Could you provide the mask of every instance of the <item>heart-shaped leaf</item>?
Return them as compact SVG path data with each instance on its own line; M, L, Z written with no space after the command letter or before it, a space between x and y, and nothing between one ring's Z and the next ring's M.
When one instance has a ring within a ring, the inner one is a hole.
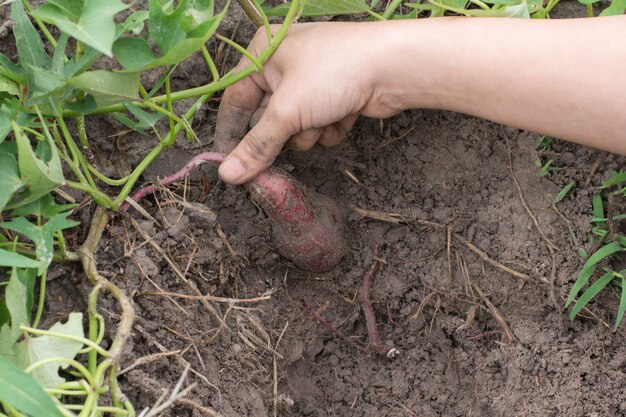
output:
M25 369L36 363L49 358L60 358L73 359L84 345L79 342L65 338L48 335L36 337L30 337L19 343L15 346L14 353L14 362L19 366ZM44 388L53 388L65 382L65 379L59 376L59 368L65 368L67 364L54 362L36 368L33 372L32 375L39 385ZM58 322L51 327L48 331L60 334L83 338L84 332L82 325L82 313L70 313L68 321L64 324Z
M44 21L55 25L62 31L100 52L109 56L113 55L111 50L116 34L116 28L113 16L129 7L118 0L49 0L33 12L34 16Z

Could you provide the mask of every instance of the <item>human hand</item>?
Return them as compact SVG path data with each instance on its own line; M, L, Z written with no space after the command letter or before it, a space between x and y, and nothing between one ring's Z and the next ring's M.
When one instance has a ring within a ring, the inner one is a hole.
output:
M249 181L270 165L286 143L297 150L309 150L318 142L324 146L333 146L343 141L360 114L372 117L388 117L402 110L386 103L386 95L378 82L381 78L379 52L385 48L377 45L383 25L371 24L334 22L332 23L296 24L291 27L287 36L274 54L265 65L262 73L255 73L225 90L218 114L215 138L215 151L231 153L219 169L220 176L226 183L239 184ZM267 46L266 31L261 27L247 49L257 57ZM251 64L245 56L237 66L236 72ZM247 132L251 120L257 123Z

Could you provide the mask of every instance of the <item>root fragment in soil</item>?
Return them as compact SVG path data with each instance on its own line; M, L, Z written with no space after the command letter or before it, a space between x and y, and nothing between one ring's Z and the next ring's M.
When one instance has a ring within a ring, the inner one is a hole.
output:
M376 244L374 251L374 257L372 265L369 270L363 275L361 286L361 301L365 317L370 340L376 353L385 357L392 358L400 352L395 348L384 345L380 340L376 325L376 317L370 299L371 286L372 280L378 269L379 268L381 253L380 245Z

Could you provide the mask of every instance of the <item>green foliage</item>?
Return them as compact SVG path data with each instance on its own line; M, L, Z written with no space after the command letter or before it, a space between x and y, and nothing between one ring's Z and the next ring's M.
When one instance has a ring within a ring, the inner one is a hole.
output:
M16 63L0 53L0 209L3 215L0 224L0 266L11 272L8 279L2 279L0 298L0 415L50 417L74 415L64 404L70 397L73 410L81 408L79 415L88 416L102 415L100 394L107 392L106 404L112 415L136 415L132 405L124 396L117 385L118 362L124 338L114 338L109 351L100 346L104 333L104 320L97 310L98 294L105 288L123 305L117 288L97 283L89 297L89 331L86 339L81 313L70 313L66 322L58 322L46 331L37 328L43 311L48 267L54 259L79 259L79 254L67 251L63 231L78 225L69 217L75 204L58 204L51 193L60 187L71 187L86 194L96 203L116 211L132 190L142 173L163 150L172 145L183 129L190 138L196 138L190 127L197 110L214 94L257 70L273 53L287 33L287 29L296 16L300 0L295 0L283 25L255 64L238 72L220 75L206 46L228 9L228 4L216 14L213 0L149 0L146 8L122 14L132 2L117 0L43 0L34 11L27 0L0 2L0 8L10 3L14 40L19 55ZM136 131L145 134L152 130L156 135L155 146L129 176L118 179L108 178L92 164L87 119L93 113L107 113ZM214 79L209 84L181 91L171 91L170 78L178 65L193 54L202 54ZM162 66L162 75L156 83L146 88L140 83L142 71ZM196 99L183 115L174 114L173 103L184 99ZM87 354L87 365L75 360L79 352ZM110 57L105 71L98 61L105 55ZM44 394L41 386L56 392L61 388L63 394ZM104 193L116 187L120 187L115 197ZM244 50L238 44L227 42L238 51ZM168 126L170 131L163 135L159 132ZM21 381L21 387L14 386L13 381Z
M74 359L83 346L82 342L77 342L74 338L83 338L82 313L71 313L66 324L58 323L54 324L48 331L54 336L44 335L37 337L29 337L18 343L13 347L13 352L6 355L13 358L14 362L24 370L33 365L55 357L55 361L38 367L32 371L32 375L39 385L44 388L53 388L66 382L65 378L59 377L59 368L67 368L67 363L59 363L59 359ZM71 335L74 339L63 338Z
M536 160L535 159L535 164L539 170L536 175L539 177L543 177L549 174L549 173L557 171L562 170L562 168L554 167L553 165L553 161L554 160L550 159L546 162L544 164L540 158Z
M149 36L158 47L161 53L158 57L153 54L149 41L141 37L123 37L116 42L113 48L116 57L123 66L130 70L144 70L160 66L174 65L189 57L202 46L215 32L226 11L226 7L219 15L213 16L213 0L182 0L175 9L172 1L149 0L149 16L148 20Z
M0 355L0 397L0 402L4 402L12 406L16 409L32 416L43 417L62 417L62 415L55 405L50 397L43 391L32 377L6 358Z
M106 55L112 56L112 47L116 34L116 27L113 19L116 14L129 7L118 0L49 0L33 12L33 16L58 27L61 31Z
M604 9L599 15L600 16L620 15L626 13L626 0L612 0L609 6ZM591 7L593 4L600 3L601 0L577 0L582 4Z
M347 14L355 14L368 12L371 8L364 0L308 0L304 5L300 13L304 16L333 16ZM283 3L275 7L266 9L267 16L285 16L289 9L292 3Z
M53 216L42 226L37 225L30 222L23 217L18 217L11 221L0 223L0 227L6 229L22 234L31 240L35 245L37 258L40 262L39 271L40 275L49 265L52 261L53 257L53 238L56 232L73 227L80 223L66 219L70 213L62 213Z
M555 197L554 202L555 204L558 203L564 199L575 186L575 183L576 182L572 181L566 185Z
M626 236L619 232L616 224L626 219L626 213L613 213L608 204L609 199L604 197L607 193L612 196L622 198L626 197L626 172L613 172L610 178L603 182L599 188L599 192L593 195L592 200L593 216L590 220L592 224L592 236L602 245L593 253L587 257L585 252L586 261L573 286L566 302L566 308L573 302L601 265L605 265L603 275L590 285L576 301L570 313L570 318L574 319L581 310L603 290L612 286L619 288L620 302L616 317L615 328L616 331L623 318L626 307L626 270L616 271L611 268L611 262L618 257L626 253Z

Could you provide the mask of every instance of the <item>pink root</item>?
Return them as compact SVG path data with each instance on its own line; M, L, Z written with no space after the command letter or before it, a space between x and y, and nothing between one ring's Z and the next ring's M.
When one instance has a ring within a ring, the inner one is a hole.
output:
M316 309L311 306L303 299L299 300L310 316L314 317L318 322L322 324L334 334L351 345L356 349L364 353L369 353L367 348L358 343L351 338L346 335L329 322L322 317Z
M379 268L381 251L380 246L376 244L374 252L374 261L368 272L362 277L361 296L361 301L366 321L367 328L370 339L375 351L380 355L387 357L392 357L396 355L398 351L394 348L384 345L380 340L377 329L375 314L370 299L370 292L372 279Z
M198 166L205 163L221 164L225 160L226 156L225 154L214 152L204 152L193 157L182 169L175 173L162 179L159 183L160 186L166 187L186 177ZM157 188L157 184L146 186L141 188L130 197L137 202L147 195L153 193ZM124 212L128 209L129 205L126 201L120 208L120 211Z

